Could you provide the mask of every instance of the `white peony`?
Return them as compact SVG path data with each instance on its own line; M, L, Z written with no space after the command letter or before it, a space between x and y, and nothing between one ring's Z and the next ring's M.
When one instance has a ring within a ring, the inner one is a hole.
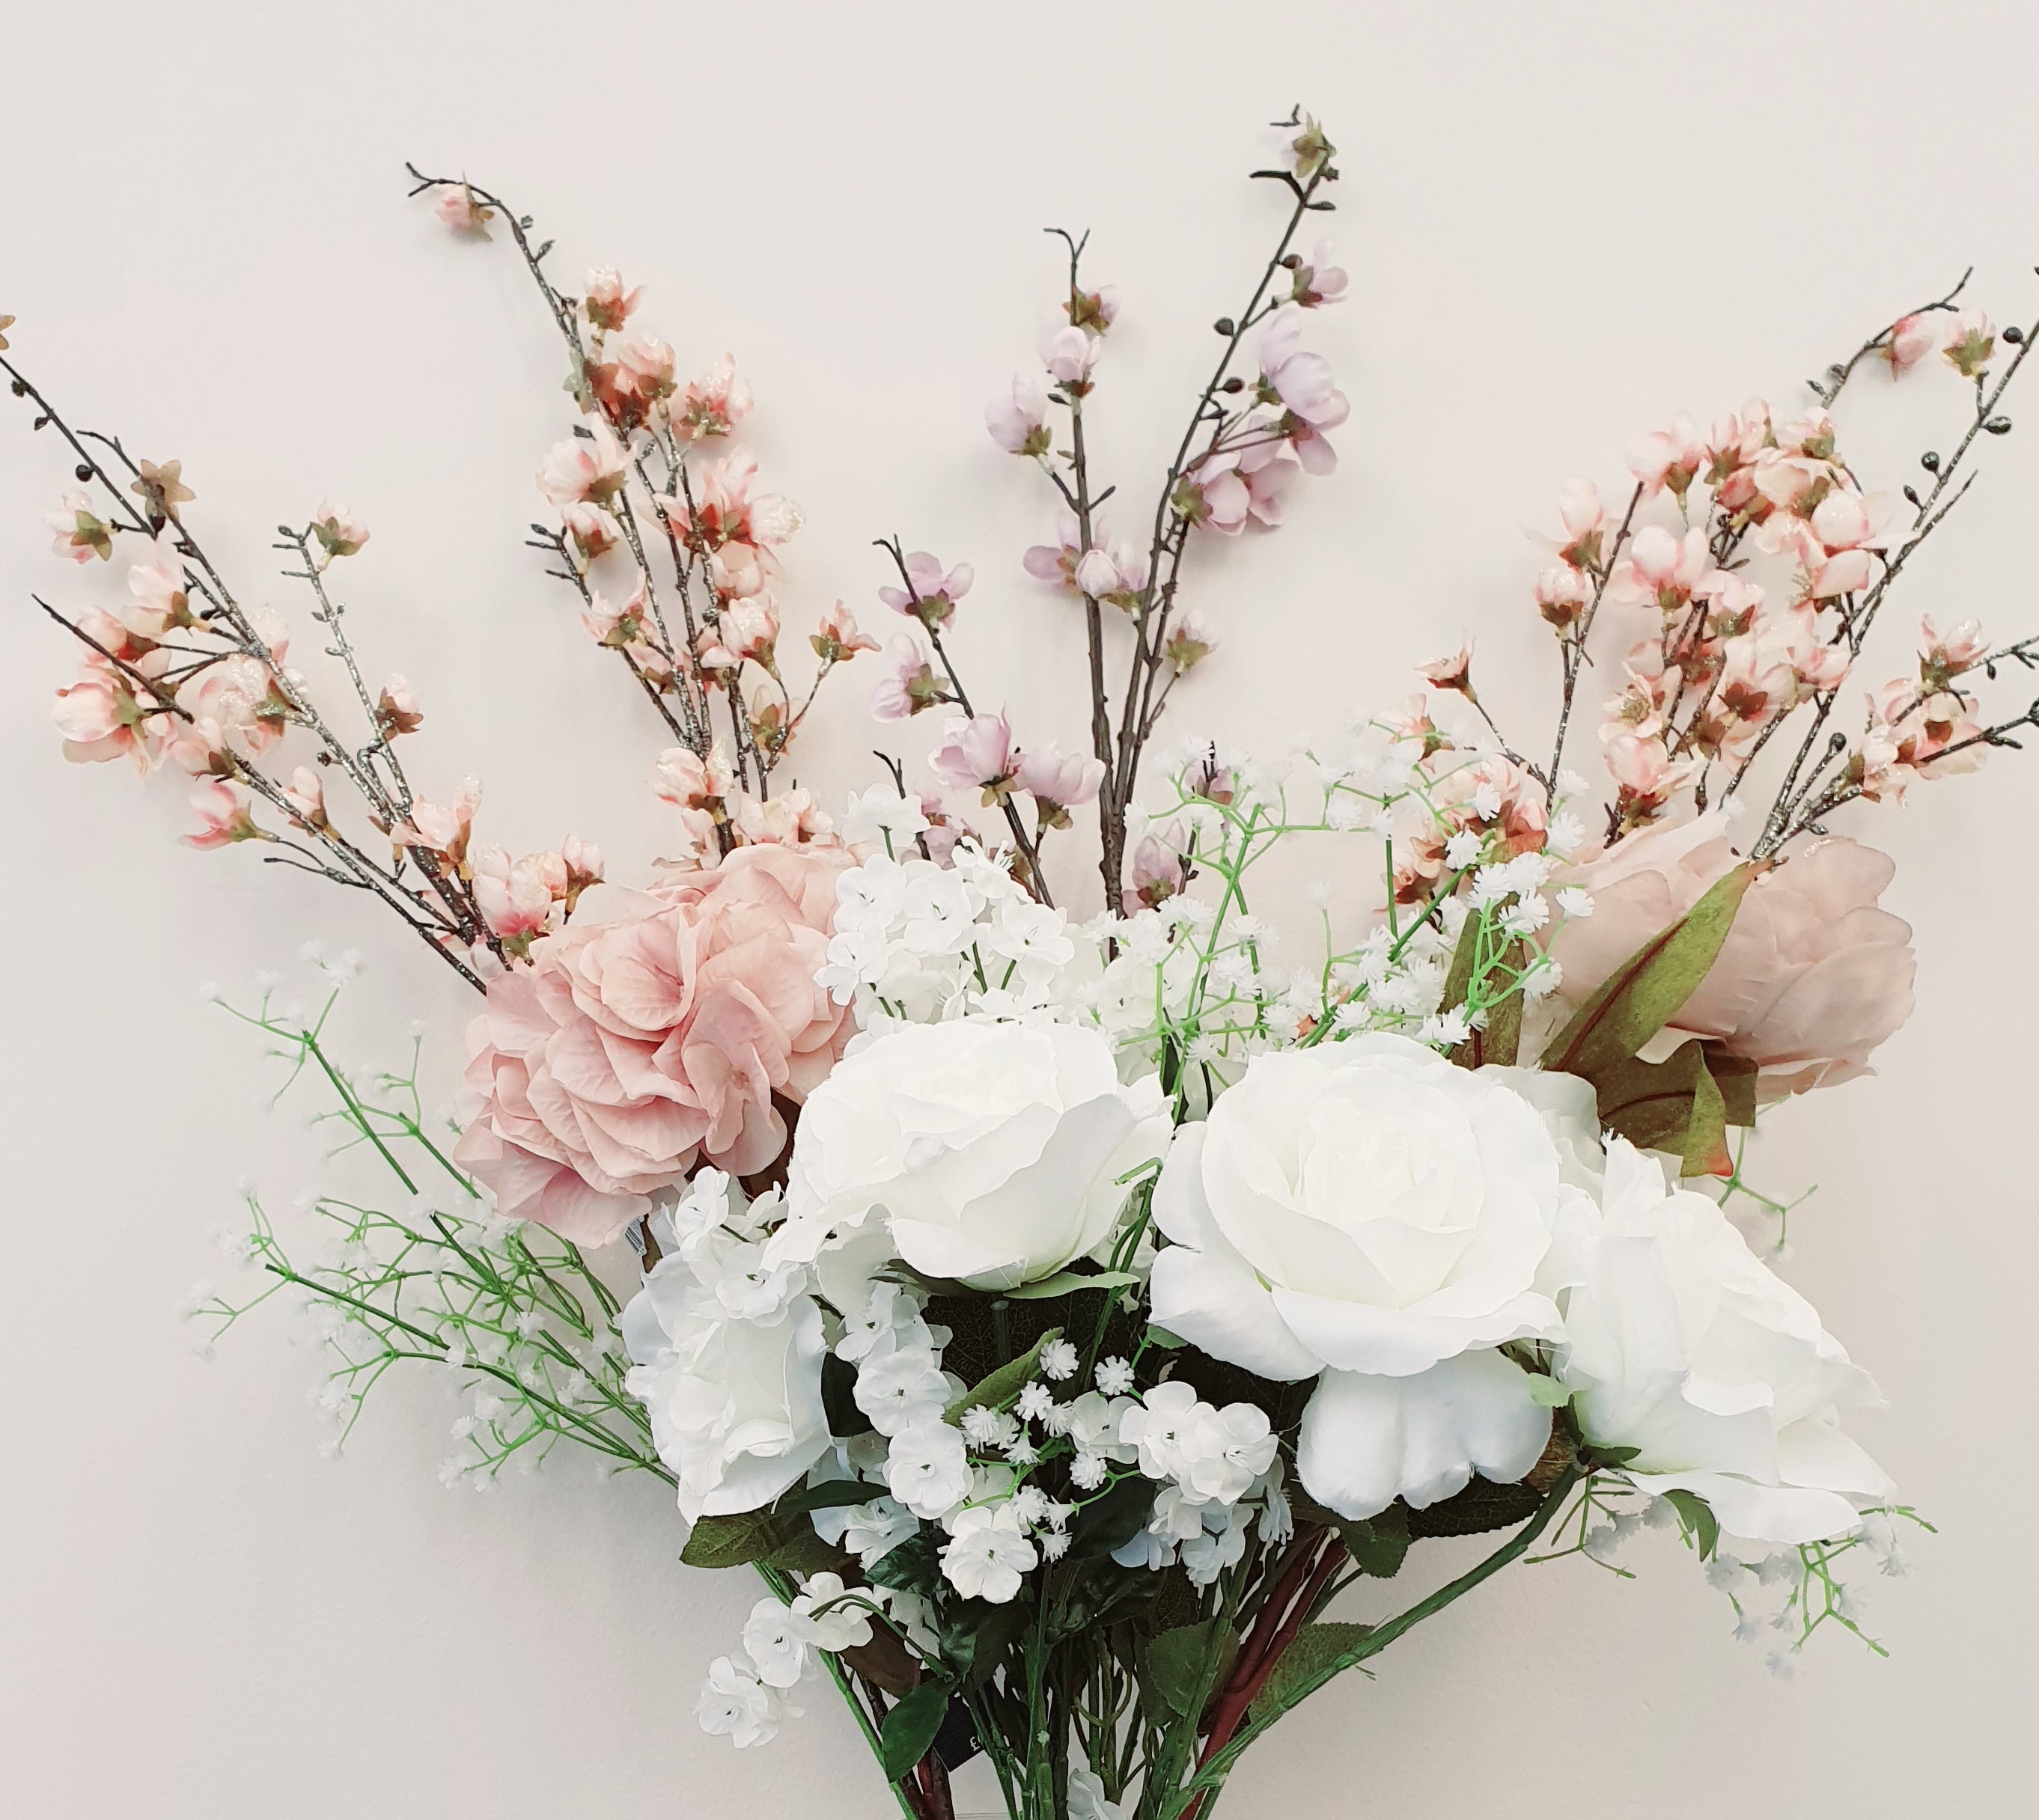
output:
M1559 1214L1560 1160L1541 1114L1502 1083L1455 1067L1427 1048L1398 1036L1369 1033L1317 1049L1259 1056L1203 1123L1179 1133L1154 1197L1155 1219L1173 1243L1157 1256L1151 1282L1153 1321L1220 1359L1286 1382L1323 1374L1305 1420L1311 1443L1298 1461L1310 1494L1347 1517L1373 1515L1399 1494L1420 1507L1459 1490L1475 1470L1506 1481L1528 1470L1547 1441L1550 1420L1513 1365L1445 1367L1464 1355L1557 1330L1557 1308L1535 1285Z
M1109 1242L1129 1193L1122 1177L1164 1153L1171 1129L1167 1101L1154 1077L1122 1086L1109 1044L1093 1029L962 1020L891 1029L848 1056L805 1101L791 1162L788 1219L766 1248L771 1262L814 1261L831 1245L864 1253L864 1237L880 1224L897 1255L926 1276L961 1280L981 1290L1004 1290L1046 1278Z
M1623 1472L1653 1493L1681 1488L1703 1497L1726 1532L1753 1541L1799 1544L1852 1533L1861 1526L1860 1509L1888 1499L1892 1482L1838 1425L1841 1407L1881 1407L1875 1385L1824 1329L1813 1307L1763 1265L1711 1198L1669 1187L1660 1165L1618 1138L1611 1142L1599 1221L1564 1299L1566 1339L1555 1362L1589 1442L1640 1450Z
M701 1282L689 1261L674 1253L662 1259L622 1314L621 1331L635 1364L625 1382L648 1408L657 1452L678 1478L678 1507L685 1519L751 1511L770 1503L807 1473L831 1445L821 1390L821 1366L826 1349L820 1310L811 1296L799 1295L763 1319L732 1318L713 1285Z

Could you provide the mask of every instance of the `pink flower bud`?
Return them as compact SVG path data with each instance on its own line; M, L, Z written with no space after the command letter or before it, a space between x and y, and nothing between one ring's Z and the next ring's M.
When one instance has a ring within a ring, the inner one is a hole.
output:
M189 801L201 824L197 832L181 837L184 844L201 851L211 850L239 841L262 837L250 815L247 793L241 787L216 779L206 779L195 784Z
M1008 395L992 400L984 410L987 428L994 442L1006 452L1034 457L1046 453L1052 441L1045 422L1046 401L1038 385L1029 378L1015 376Z

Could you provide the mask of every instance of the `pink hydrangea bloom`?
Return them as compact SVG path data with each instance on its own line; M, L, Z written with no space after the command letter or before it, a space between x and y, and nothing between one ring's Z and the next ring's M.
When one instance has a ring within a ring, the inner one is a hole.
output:
M713 868L690 873L651 893L619 894L610 921L578 921L533 944L530 967L514 969L491 983L486 1010L471 1028L468 1085L480 1104L455 1153L494 1192L502 1214L537 1220L578 1243L607 1243L704 1159L739 1176L769 1166L787 1139L778 1101L797 1102L828 1072L851 1031L847 1011L814 985L833 920L837 877L852 860L840 848L761 844L739 848Z

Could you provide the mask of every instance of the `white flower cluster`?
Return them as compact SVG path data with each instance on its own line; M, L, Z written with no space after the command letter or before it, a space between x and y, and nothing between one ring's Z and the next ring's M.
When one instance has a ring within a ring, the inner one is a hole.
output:
M816 980L841 1003L855 1003L859 1025L870 1029L900 1022L933 1022L967 1014L1004 1017L1038 1015L1052 1006L1065 986L1079 946L1063 913L1035 901L999 864L972 843L959 844L946 867L925 858L873 855L842 878L827 961Z
M636 1365L626 1382L649 1409L657 1452L678 1477L679 1507L687 1520L759 1508L800 1481L829 1449L830 1438L821 1393L820 1362L826 1349L822 1315L803 1265L766 1263L761 1241L781 1211L776 1192L748 1202L739 1185L712 1168L698 1174L678 1208L651 1223L663 1254L620 1318L623 1337Z
M704 1731L728 1737L739 1749L768 1742L775 1735L782 1717L799 1713L786 1696L811 1673L813 1652L837 1652L871 1642L874 1617L896 1629L921 1650L932 1651L936 1640L926 1603L911 1592L875 1587L849 1587L837 1574L822 1572L807 1576L789 1604L770 1597L758 1602L745 1625L738 1650L712 1663L696 1708Z
M1164 1380L1122 1410L1116 1425L1121 1456L1135 1458L1143 1475L1164 1482L1146 1529L1114 1553L1119 1564L1159 1570L1179 1560L1193 1585L1206 1587L1243 1558L1256 1509L1263 1540L1280 1541L1293 1532L1293 1519L1282 1488L1278 1442L1264 1410L1244 1401L1219 1409L1199 1399L1187 1384Z

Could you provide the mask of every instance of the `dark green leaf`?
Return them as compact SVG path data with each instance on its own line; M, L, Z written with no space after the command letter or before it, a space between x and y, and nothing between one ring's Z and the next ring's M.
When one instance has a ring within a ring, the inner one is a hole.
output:
M1304 1625L1290 1646L1276 1662L1251 1704L1251 1716L1261 1720L1282 1712L1295 1689L1325 1670L1331 1669L1364 1643L1373 1627L1360 1623L1323 1622Z
M822 1359L822 1386L824 1407L830 1435L838 1439L847 1439L871 1430L874 1424L854 1401L853 1389L856 1374L854 1365L830 1352Z
M1407 1510L1398 1503L1371 1519L1339 1522L1338 1530L1352 1559L1362 1572L1372 1577L1390 1579L1399 1572L1411 1541Z
M1080 1508L1070 1526L1070 1546L1065 1558L1076 1561L1107 1556L1138 1533L1151 1516L1158 1486L1137 1473L1129 1473Z
M1730 1164L1726 1143L1726 1106L1702 1043L1695 1038L1684 1044L1665 1062L1653 1064L1633 1058L1605 1068L1593 1078L1602 1124L1640 1147L1665 1151L1681 1158L1681 1175L1688 1176L1726 1174Z
M824 1540L807 1520L799 1532L763 1556L761 1564L785 1572L807 1575L827 1571L838 1571L854 1557Z
M1050 1328L1024 1354L997 1368L949 1405L945 1412L945 1420L955 1424L967 1409L976 1405L999 1409L1014 1400L1026 1384L1037 1374L1041 1352L1061 1335L1060 1328Z
M1662 1494L1677 1513L1684 1531L1695 1541L1702 1560L1710 1560L1715 1552L1720 1534L1718 1521L1707 1503L1697 1494L1679 1488Z
M1238 1645L1237 1634L1217 1618L1162 1632L1145 1641L1141 1648L1141 1698L1157 1723L1166 1723L1164 1715L1191 1717L1210 1688L1220 1684Z
M765 1560L792 1570L804 1560L818 1560L823 1566L832 1564L835 1551L828 1549L826 1560L817 1556L807 1541L820 1542L807 1515L814 1510L865 1503L879 1494L879 1488L860 1481L833 1480L791 1489L770 1509L727 1515L705 1515L696 1523L680 1557L687 1564L707 1568L720 1568ZM799 1560L779 1558L788 1550L795 1551Z
M906 1776L926 1754L947 1716L950 1691L947 1682L926 1680L901 1698L887 1713L881 1729L880 1754L884 1774L895 1783Z
M1547 1047L1540 1066L1593 1079L1600 1071L1632 1057L1669 1021L1700 983L1716 958L1747 889L1767 867L1763 863L1744 863L1718 881L1685 916L1661 932L1617 967Z
M1006 1292L1011 1299L1022 1301L1046 1299L1087 1291L1104 1291L1130 1286L1141 1280L1137 1274L1130 1272L1107 1270L1086 1274L1065 1270L1042 1280Z
M1520 1483L1497 1484L1476 1474L1459 1494L1419 1511L1411 1511L1407 1519L1411 1536L1420 1538L1474 1534L1517 1524L1535 1513L1541 1502L1540 1495L1532 1488Z
M933 1534L922 1528L887 1552L865 1570L865 1577L874 1585L892 1589L925 1593L932 1591L940 1578L936 1546Z
M1035 1617L1032 1609L1016 1598L997 1606L978 1598L962 1602L945 1616L939 1640L944 1661L962 1676L966 1684L975 1687L990 1678L1008 1646L1029 1628Z

